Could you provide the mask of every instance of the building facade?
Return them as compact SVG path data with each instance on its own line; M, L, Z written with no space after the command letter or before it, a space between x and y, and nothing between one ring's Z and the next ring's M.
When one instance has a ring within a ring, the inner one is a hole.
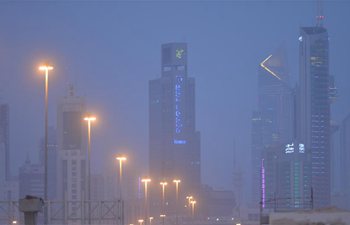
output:
M157 183L162 180L166 180L170 184L175 178L181 180L181 193L190 192L199 192L201 183L200 174L200 135L195 126L195 79L188 76L187 53L187 45L184 43L170 43L168 44L163 44L161 50L161 78L149 81L149 172L153 180Z
M19 198L23 198L27 195L35 196L38 197L43 198L44 196L44 169L43 165L39 164L34 164L27 158L25 162L19 169Z
M83 118L85 111L85 102L84 98L75 95L73 86L71 86L68 91L68 95L62 99L58 106L57 119L57 136L58 158L58 198L62 201L70 201L74 203L69 204L67 211L70 218L80 217L80 209L77 202L87 200L86 177L87 173L86 150L83 122Z
M311 155L312 184L311 185L314 191L314 207L326 207L330 205L331 182L330 175L330 137L331 133L330 128L330 105L331 101L330 97L329 54L329 49L328 32L324 27L318 26L313 27L303 27L300 29L299 46L299 66L300 72L299 77L299 89L298 118L298 128L297 132L298 140L305 144L306 148L310 149Z
M284 48L280 46L274 53L267 56L260 64L258 68L258 105L257 110L253 112L252 121L252 204L256 205L260 204L266 207L270 207L269 203L264 205L264 201L269 202L275 198L277 181L275 158L279 155L282 150L281 146L290 142L293 138L293 127L292 123L293 113L293 105L292 90L289 85L289 76L287 66L286 54Z

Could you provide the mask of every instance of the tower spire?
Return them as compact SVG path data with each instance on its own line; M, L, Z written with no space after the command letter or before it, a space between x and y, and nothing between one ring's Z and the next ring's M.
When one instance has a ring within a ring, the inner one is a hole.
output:
M316 18L317 24L316 22L317 27L323 27L323 21L325 18L324 14L323 13L323 4L322 0L316 0L317 8L317 13Z

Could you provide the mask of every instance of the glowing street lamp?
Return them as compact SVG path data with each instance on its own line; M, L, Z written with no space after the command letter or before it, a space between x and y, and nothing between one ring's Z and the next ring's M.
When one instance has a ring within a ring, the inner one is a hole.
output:
M162 225L164 225L165 221L165 220L166 215L165 214L161 214L160 217L162 220Z
M150 178L144 178L140 180L142 181L140 182L144 183L144 189L145 193L144 196L144 202L145 218L149 217L148 216L148 183L152 181L151 180Z
M173 182L175 183L176 187L176 207L175 205L176 211L175 209L176 213L176 225L178 225L178 208L179 192L179 183L182 181L179 179L174 179Z
M128 159L124 156L117 156L116 159L119 163L119 178L118 176L119 180L118 179L119 187L119 200L122 201L123 194L122 193L122 180L123 172L122 174L123 169L122 165L124 164L122 163ZM121 217L118 217L120 221L120 224L124 225L124 216L123 213Z
M153 217L149 217L149 225L152 225L152 220L155 218Z
M188 206L190 206L191 202L191 201L193 198L193 196L186 196L186 198L188 201Z
M128 159L124 156L120 156L116 157L116 160L120 161L119 162L119 173L120 183L122 179L122 166L123 162L127 160Z
M179 183L182 181L178 179L174 179L173 182L175 183L176 187L176 199L178 202L179 192Z
M197 201L193 200L189 203L191 203L192 215L193 216L194 216L195 210L195 206L196 202Z
M42 65L37 69L40 71L44 71L45 73L45 127L44 154L44 199L45 203L47 201L48 189L48 81L49 71L53 70L53 66L49 65ZM44 219L46 225L48 221L47 215L47 211L45 207L44 215Z
M96 117L92 116L86 116L88 117L84 117L84 121L87 121L88 125L88 188L88 203L89 201L88 208L89 208L88 215L88 221L90 225L91 223L91 122L96 121Z
M161 182L160 183L161 187L162 185L162 202L163 214L165 210L165 187L166 187L168 183L164 181L163 181Z
M147 200L148 194L148 183L152 181L151 180L150 178L145 178L141 179L141 182L144 183L145 196L145 200Z
M142 225L144 221L143 219L139 219L138 221L139 225Z

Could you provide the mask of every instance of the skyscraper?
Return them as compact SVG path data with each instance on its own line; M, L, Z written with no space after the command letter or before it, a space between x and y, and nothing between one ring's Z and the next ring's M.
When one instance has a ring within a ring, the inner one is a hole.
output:
M312 184L314 200L314 207L325 207L330 205L330 99L329 90L330 86L329 65L329 43L327 30L321 26L303 27L300 30L299 58L300 66L299 88L298 121L298 126L297 135L299 140L305 144L306 149L310 149L311 153L311 158Z
M292 124L292 91L289 85L289 76L287 66L286 54L284 48L280 47L273 53L269 55L259 64L258 71L258 109L253 113L252 120L252 203L256 204L262 200L269 201L275 196L275 187L277 183L275 170L276 166L272 164L273 162L273 156L283 150L282 146L292 140L293 133ZM264 175L266 175L263 182L266 182L262 188L261 168L264 160Z
M9 108L8 104L0 104L0 153L2 158L0 168L0 182L2 181L6 181L10 179L10 163L9 138Z
M83 132L83 115L85 112L85 103L84 98L75 95L73 86L70 86L67 96L63 98L58 107L57 120L57 142L59 158L58 159L58 197L65 201L77 201L69 206L68 210L70 218L79 217L78 213L81 209L78 205L78 201L87 200L85 199L86 191L86 147Z
M195 191L198 193L201 183L200 174L200 135L195 126L195 82L194 78L188 77L187 52L187 45L184 43L169 43L162 45L161 52L161 78L149 81L149 169L151 177L156 182L165 179L171 182L175 178L181 179L181 189L188 192Z

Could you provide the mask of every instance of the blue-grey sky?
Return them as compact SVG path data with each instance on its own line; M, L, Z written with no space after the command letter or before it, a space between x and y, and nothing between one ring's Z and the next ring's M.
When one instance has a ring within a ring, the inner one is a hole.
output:
M296 82L298 75L298 46L299 26L315 26L316 4L312 1L122 1L1 1L0 9L0 101L10 103L11 116L11 152L12 174L17 174L17 167L22 164L28 152L35 161L39 140L43 133L43 78L36 69L40 62L50 62L56 67L50 77L49 114L51 126L56 124L56 109L59 99L64 95L68 82L76 85L77 93L86 97L89 109L98 115L98 121L93 131L93 168L103 172L103 164L111 159L111 155L127 148L135 155L134 160L147 165L148 137L148 81L160 76L160 47L163 42L188 42L189 74L196 78L196 100L197 128L201 133L203 182L221 188L231 188L233 144L235 138L242 168L249 168L251 112L256 106L257 67L259 63L283 43L287 46L291 79ZM339 98L333 106L333 119L338 122L350 111L350 56L350 28L349 23L350 1L324 1L325 27L329 28L331 73L336 77L336 83L339 90Z

